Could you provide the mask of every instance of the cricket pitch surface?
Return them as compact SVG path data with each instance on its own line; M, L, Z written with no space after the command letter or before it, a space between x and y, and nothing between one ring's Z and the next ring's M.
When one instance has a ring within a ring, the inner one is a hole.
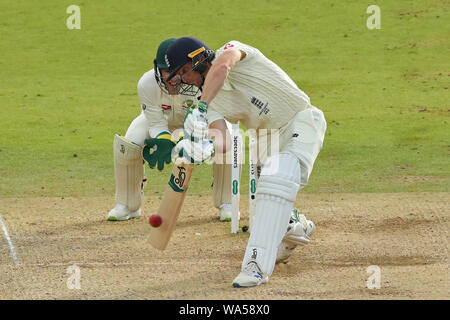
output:
M197 300L214 299L224 300L251 299L301 300L306 299L449 299L449 193L333 194L300 194L295 205L300 211L316 223L316 231L309 245L296 248L288 263L277 265L267 284L255 288L237 289L230 285L239 272L249 234L243 232L231 235L229 222L220 222L210 196L187 195L184 205L171 240L166 250L162 252L152 248L147 242L149 216L156 212L161 198L146 195L142 217L124 222L110 222L106 220L108 211L114 206L114 197L70 198L2 198L0 241L0 299L193 299ZM248 224L248 204L245 196L241 196L241 227ZM78 268L79 289L73 287L73 267Z

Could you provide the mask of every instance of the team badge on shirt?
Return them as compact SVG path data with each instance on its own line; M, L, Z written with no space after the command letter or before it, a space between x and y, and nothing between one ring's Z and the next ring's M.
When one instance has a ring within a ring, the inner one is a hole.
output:
M231 43L228 43L224 46L224 50L234 47L235 46Z
M188 100L190 99L186 100L185 100L182 105L183 108L188 109L193 105L193 100Z

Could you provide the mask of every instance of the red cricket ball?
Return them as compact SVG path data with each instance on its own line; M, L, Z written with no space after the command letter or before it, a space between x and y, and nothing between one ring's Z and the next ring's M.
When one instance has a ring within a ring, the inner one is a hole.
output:
M162 221L162 220L161 216L157 214L153 214L149 219L149 222L151 226L155 227L159 227L161 225Z

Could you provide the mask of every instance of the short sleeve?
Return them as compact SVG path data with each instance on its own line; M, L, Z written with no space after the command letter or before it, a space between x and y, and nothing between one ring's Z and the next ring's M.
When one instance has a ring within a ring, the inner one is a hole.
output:
M248 58L250 58L257 54L258 51L259 50L248 45L242 43L238 41L233 40L228 42L216 51L216 58L218 57L224 52L228 49L232 49L231 48L240 50L246 53L246 58L242 61L244 61Z

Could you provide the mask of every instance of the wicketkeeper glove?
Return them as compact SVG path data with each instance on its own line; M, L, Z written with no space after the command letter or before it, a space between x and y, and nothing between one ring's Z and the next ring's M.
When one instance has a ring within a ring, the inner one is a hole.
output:
M172 162L171 153L172 155L172 150L176 144L172 139L170 132L161 132L156 138L146 139L145 141L145 145L143 149L143 155L144 159L148 162L149 167L152 169L156 166L159 171L163 170L165 164L169 164Z
M210 161L213 157L215 153L215 144L214 140L206 139L208 140L194 141L191 140L185 136L185 139L178 142L172 151L172 159L174 163L180 162L185 163L199 164Z
M201 101L195 106L190 107L184 119L183 128L185 135L190 137L192 141L207 140L209 134L208 130L207 111L208 106L206 102Z

